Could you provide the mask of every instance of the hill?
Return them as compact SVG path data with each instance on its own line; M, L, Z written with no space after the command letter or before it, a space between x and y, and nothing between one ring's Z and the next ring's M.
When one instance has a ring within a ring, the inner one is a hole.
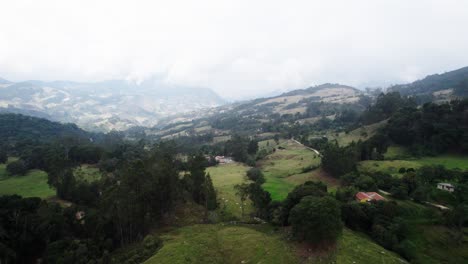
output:
M326 84L322 85L288 92L274 97L254 99L249 101L239 102L207 110L196 115L189 115L163 122L152 128L140 128L141 132L156 139L167 139L188 136L211 135L215 143L226 139L233 133L241 133L251 135L274 132L280 126L289 126L295 122L303 124L312 124L323 118L333 119L341 112L347 110L359 112L364 110L367 105L364 99L365 95L360 91L352 87L338 84Z
M55 122L42 118L27 116L19 114L5 113L0 113L0 137L2 140L1 144L6 146L23 141L45 142L57 139L58 137L70 136L88 140L93 137L97 136L97 134L90 133L80 129L77 125L69 123L65 124Z
M458 96L468 96L468 66L460 69L440 74L436 74L430 75L421 80L419 80L409 84L397 85L389 88L390 91L397 91L404 95L408 95L420 97L425 101L444 100L449 100L457 97Z
M67 81L55 81L51 82L35 81L28 81L13 83L5 81L0 81L0 109L39 116L62 122L73 122L85 129L103 131L124 130L134 126L152 126L158 124L160 119L171 117L177 114L186 113L205 108L219 106L226 102L211 90L205 88L170 85L157 78L152 78L140 83L122 80L115 80L92 83L83 83Z

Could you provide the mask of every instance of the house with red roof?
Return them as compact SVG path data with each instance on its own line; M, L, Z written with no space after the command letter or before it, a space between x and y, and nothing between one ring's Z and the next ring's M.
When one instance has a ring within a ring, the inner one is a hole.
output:
M356 201L361 202L381 201L387 200L384 197L379 194L375 192L358 192L355 196Z

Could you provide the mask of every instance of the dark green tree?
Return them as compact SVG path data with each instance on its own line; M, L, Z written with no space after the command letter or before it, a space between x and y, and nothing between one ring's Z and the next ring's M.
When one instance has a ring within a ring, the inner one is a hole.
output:
M335 243L337 239L342 233L341 212L339 203L333 198L329 196L320 197L306 196L291 211L289 219L291 223L294 236L298 239L314 243Z
M24 175L28 172L25 162L21 160L16 160L18 161L14 161L8 164L6 167L7 172L11 175Z

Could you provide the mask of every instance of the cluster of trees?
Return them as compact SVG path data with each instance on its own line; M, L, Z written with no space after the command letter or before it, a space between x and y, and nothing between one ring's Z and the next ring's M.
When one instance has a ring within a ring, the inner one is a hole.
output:
M341 212L339 202L332 196L327 193L327 186L321 182L307 182L298 186L291 192L283 202L276 201L272 201L269 193L261 188L264 178L262 172L256 168L252 168L247 173L247 178L252 182L240 184L235 186L237 193L241 199L242 203L248 198L251 200L256 210L254 215L275 225L282 226L291 226L293 235L297 240L304 241L324 246L333 245L342 232Z
M367 203L350 202L342 201L344 202L341 207L343 221L349 228L366 233L372 237L374 241L386 248L397 252L406 258L411 259L412 244L405 240L408 236L408 226L402 217L401 209L396 202L381 201L377 202Z
M424 155L438 154L450 151L458 151L468 153L468 119L466 112L468 109L468 98L464 100L441 104L429 103L425 104L420 108L412 107L402 108L390 118L386 127L381 133L389 138L393 143L406 146L415 154Z
M235 133L224 145L224 155L232 156L235 161L241 162L245 163L250 166L255 166L256 156L258 149L258 141L254 139L250 139L246 137L243 137Z
M269 192L265 191L261 186L265 181L264 175L260 169L256 168L251 168L246 172L246 177L249 182L245 182L241 184L235 185L236 194L240 197L241 201L242 217L244 216L244 209L245 201L249 198L256 210L255 211L254 216L264 219L268 220L270 217L270 211L271 197Z
M416 107L416 101L411 97L407 97L401 96L399 92L391 92L387 93L381 93L376 99L375 103L369 106L362 114L359 121L363 124L371 124L387 119L399 110L406 107Z
M13 142L19 142L24 138L33 138L34 129L28 132L20 133L16 139L10 130L8 147L4 156L12 155L19 156L19 160L8 164L8 170L20 174L29 169L40 169L48 172L48 183L57 190L57 196L73 203L72 207L62 208L56 203L43 201L38 198L22 198L18 196L0 196L0 263L34 263L40 258L47 263L110 263L110 253L116 249L143 240L151 228L157 228L165 216L171 213L177 203L193 201L202 205L208 210L217 208L217 198L210 176L205 173L205 168L209 163L202 154L190 155L187 161L180 160L175 144L171 142L156 144L150 149L143 141L128 143L111 134L104 136L100 142L94 142L72 135L49 137L45 140L30 141L20 144L9 144ZM103 175L102 179L90 182L81 180L74 175L73 168L82 163L91 163L99 167ZM141 256L152 255L160 245L158 238L146 238L144 251L135 252L136 256L129 256L127 263L137 263L145 259ZM31 118L33 124L44 127L51 125L53 130L56 124L40 119ZM21 127L31 128L31 124L21 121ZM78 212L83 212L83 218L77 218ZM22 121L23 116L13 115Z

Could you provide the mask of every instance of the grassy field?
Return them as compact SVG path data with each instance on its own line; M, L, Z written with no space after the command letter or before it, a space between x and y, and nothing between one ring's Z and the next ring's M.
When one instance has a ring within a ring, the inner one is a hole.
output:
M389 146L387 149L386 153L384 155L384 159L387 160L404 160L409 158L413 158L411 154L406 148L398 146Z
M284 179L289 183L291 183L295 186L303 183L307 181L320 181L326 184L329 192L335 192L337 188L339 185L339 180L329 175L324 171L321 169L316 169L314 170L309 172L297 174L290 176Z
M343 235L339 242L338 250L336 258L336 263L383 263L387 264L396 263L408 263L398 255L392 252L385 249L371 240L371 239L364 235L350 230L345 228L343 231Z
M212 167L208 167L206 171L210 174L220 202L220 208L223 209L224 208L227 213L232 215L238 218L241 218L241 210L240 206L241 202L239 198L235 193L234 186L241 183L245 181L246 171L250 168L240 163L231 163L229 164L224 164ZM249 201L246 201L246 206L245 204L244 211L245 215L252 211L252 207Z
M448 169L455 169L468 170L468 156L455 155L451 154L441 155L433 157L423 157L419 158L411 157L404 149L396 147L391 147L384 156L390 160L376 161L371 160L359 162L357 170L369 172L383 172L391 174L395 176L399 176L398 170L401 168L412 168L416 169L423 166L442 165ZM390 159L393 157L399 157L397 158L408 157L404 159Z
M417 169L422 166L419 162L406 160L396 160L380 161L368 160L366 161L362 161L358 163L358 170L362 172L370 172L368 173L382 172L390 174L397 177L403 176L397 172L401 168L406 168L406 169L410 168Z
M455 169L468 170L468 156L452 155L438 155L440 156L432 157L425 157L415 160L419 163L423 165L442 165L449 169Z
M210 225L193 225L180 228L161 236L165 245L152 257L145 262L146 264L161 263L239 263L339 263L347 264L358 263L383 263L387 264L398 263L408 263L398 255L383 248L364 235L344 228L342 236L339 240L337 250L331 256L319 257L314 256L313 252L307 252L310 256L306 259L301 256L301 248L287 242L279 235L270 231L272 229L268 225L263 228L254 228L239 226L208 224Z
M47 175L44 171L38 170L33 170L29 171L26 175L22 176L6 176L2 172L4 169L4 165L1 165L0 170L0 175L4 175L0 177L0 195L9 195L16 194L20 195L24 197L35 197L46 198L55 195L55 190L49 187L47 183Z
M301 184L307 180L312 178L313 174L307 175L302 175L302 169L309 166L320 164L320 158L315 153L296 143L290 140L280 141L275 152L269 155L258 164L261 168L266 178L266 182L263 186L271 195L273 200L283 200L287 195L297 184ZM283 148L285 149L279 149L279 147ZM270 141L270 147L272 144ZM260 147L263 147L261 143Z
M96 166L94 166L86 164L82 164L74 169L73 173L77 180L91 182L97 181L101 179L102 178L102 174Z
M383 126L384 126L387 121L385 120L383 121L369 125L358 128L347 133L343 132L338 133L334 132L330 132L325 135L329 140L330 141L336 140L340 146L345 146L349 145L352 141L356 142L360 140L364 141L371 137L375 134L377 130Z
M181 228L162 236L165 245L155 255L144 263L151 264L155 263L162 264L168 263L172 264L189 263L270 263L298 263L297 259L292 252L289 245L283 241L278 235L265 233L247 227L237 226L211 225L194 225Z

